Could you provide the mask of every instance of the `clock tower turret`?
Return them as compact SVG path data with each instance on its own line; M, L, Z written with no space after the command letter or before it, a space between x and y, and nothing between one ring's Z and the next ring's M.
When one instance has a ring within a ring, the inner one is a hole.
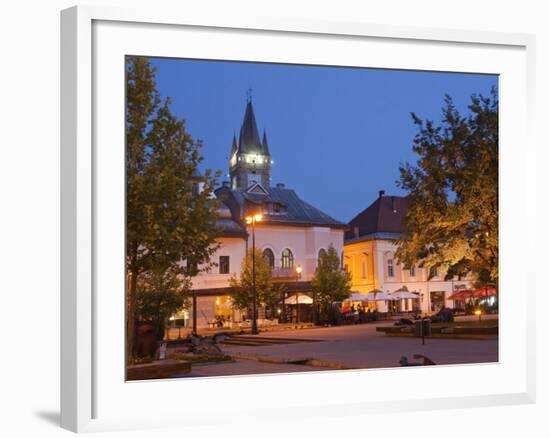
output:
M231 180L231 188L236 189L245 190L256 183L265 188L270 186L271 157L269 151L266 132L264 131L262 141L260 138L254 113L251 97L248 96L243 123L240 130L238 142L234 135L232 144L229 167L229 172Z

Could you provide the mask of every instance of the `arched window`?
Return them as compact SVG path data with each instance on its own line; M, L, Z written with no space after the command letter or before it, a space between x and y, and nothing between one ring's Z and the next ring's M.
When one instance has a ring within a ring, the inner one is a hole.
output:
M289 269L293 269L294 267L294 260L293 255L290 249L286 248L282 253L281 260L281 267L284 268Z
M318 253L318 261L320 260L322 256L326 257L327 255L327 253L325 249L323 248L321 248Z
M272 250L268 248L266 248L262 253L264 258L272 269L274 266L275 259L274 258L274 254Z

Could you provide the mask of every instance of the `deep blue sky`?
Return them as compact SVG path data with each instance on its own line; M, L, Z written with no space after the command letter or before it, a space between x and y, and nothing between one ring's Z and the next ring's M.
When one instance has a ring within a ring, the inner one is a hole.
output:
M185 119L187 128L193 138L203 140L204 168L221 169L225 176L228 172L228 160L233 134L238 135L244 114L247 90L252 88L252 99L260 134L266 129L272 158L275 162L272 168L272 184L283 182L303 199L334 217L347 222L376 199L379 190L384 189L387 194L404 195L396 186L399 163L417 161L411 149L416 129L409 114L414 111L419 117L439 120L445 93L451 95L460 111L466 111L472 93L489 94L490 88L499 84L496 76L467 74L308 66L154 58L151 62L158 67L156 81L162 97L170 96L173 100L172 110L178 116Z

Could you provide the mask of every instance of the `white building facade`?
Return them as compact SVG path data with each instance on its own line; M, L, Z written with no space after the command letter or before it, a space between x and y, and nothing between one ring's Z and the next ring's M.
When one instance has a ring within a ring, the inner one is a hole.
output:
M210 327L221 318L231 327L250 317L250 311L241 311L231 306L231 296L235 291L230 285L230 278L239 276L244 258L252 244L252 226L247 224L245 218L253 214L261 214L263 219L254 226L255 244L272 267L272 278L275 285L283 286L289 295L295 293L311 294L311 285L320 252L333 246L339 255L343 253L345 225L304 201L291 189L282 184L270 185L272 161L265 132L261 141L257 127L252 102L248 100L239 138L233 138L229 160L229 180L214 192L221 205L218 222L223 230L223 236L218 239L219 247L211 260L217 265L207 272L202 272L192 280L193 308L175 317L187 319L186 326L192 326L194 314L197 328ZM258 314L260 322L266 318L265 309L259 308ZM280 300L284 308L284 296Z

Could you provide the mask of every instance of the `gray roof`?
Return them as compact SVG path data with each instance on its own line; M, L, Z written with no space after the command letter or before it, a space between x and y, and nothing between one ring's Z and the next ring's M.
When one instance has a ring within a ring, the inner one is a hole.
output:
M222 228L222 237L246 237L246 231L244 227L236 221L232 219L228 218L218 218L216 221L216 225Z
M223 187L216 190L216 196L231 209L233 215L233 219L242 221L246 214L252 211L261 211L264 217L264 222L294 225L301 225L322 226L336 228L346 228L346 224L333 218L325 213L299 198L294 190L282 187L272 187L266 188L267 194L263 194L251 193L247 191L231 189L227 187Z

